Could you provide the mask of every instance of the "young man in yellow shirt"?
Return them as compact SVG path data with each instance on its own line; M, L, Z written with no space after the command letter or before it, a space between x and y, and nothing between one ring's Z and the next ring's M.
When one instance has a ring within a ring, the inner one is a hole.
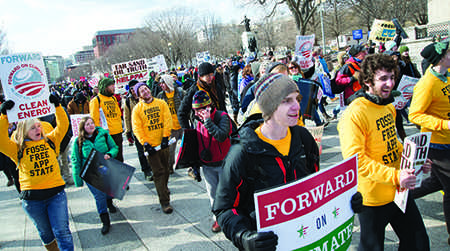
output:
M420 126L422 132L432 132L431 141L428 157L433 161L433 166L431 176L424 180L421 187L412 192L415 199L440 190L444 190L444 196L443 200L444 208L444 213L448 232L450 235L450 159L449 155L450 149L450 75L449 71L450 65L450 58L449 41L444 42L437 42L429 45L424 48L421 54L431 65L426 71L424 75L415 86L414 93L409 111L409 117L410 121ZM450 237L446 240L450 246Z
M169 171L169 160L168 137L170 136L172 128L172 117L167 103L160 99L153 98L149 88L145 83L141 82L134 86L134 90L140 99L139 103L135 106L132 112L132 125L133 131L138 141L143 145L145 150L148 154L147 160L152 168L155 186L163 212L167 214L172 213L173 209L170 203L170 195L168 187ZM157 151L154 148L161 144L161 150Z
M399 250L430 250L428 236L419 211L413 199L409 195L405 214L393 203L396 189L414 189L416 178L412 169L406 170L399 170L403 145L398 141L395 125L396 111L392 103L394 99L391 94L398 73L397 64L390 56L383 54L374 54L366 57L362 63L358 82L362 84L362 89L356 93L356 97L343 114L338 126L342 154L344 159L358 153L358 190L363 196L363 209L359 216L361 229L360 242L358 250L384 250L385 229L387 224L391 225L400 240ZM431 167L428 161L424 168L427 173Z

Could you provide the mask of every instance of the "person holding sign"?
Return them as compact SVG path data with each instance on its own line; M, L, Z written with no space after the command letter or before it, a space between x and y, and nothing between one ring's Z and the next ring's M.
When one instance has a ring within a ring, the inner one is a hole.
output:
M0 119L0 151L13 160L17 165L21 190L20 194L23 209L31 219L37 229L42 242L48 250L70 250L74 250L73 240L69 226L69 220L67 198L65 191L65 183L61 175L56 152L69 126L69 122L65 112L56 96L50 95L49 101L55 105L56 109L56 117L57 125L55 129L50 132L45 132L41 127L41 123L37 118L19 121L14 139L10 139L8 135L8 119L6 115L6 111L14 108L14 103L11 99L3 103L0 108L2 115Z
M413 96L409 112L409 117L410 121L420 126L422 132L432 132L428 156L433 162L433 166L430 177L424 180L421 187L417 188L413 193L414 198L418 198L440 190L444 190L444 196L443 200L444 208L444 213L448 232L450 235L450 160L449 156L450 144L450 76L449 70L450 66L450 58L449 42L435 42L425 47L421 53L422 57L431 63L424 75L418 82L414 88ZM450 245L450 236L447 243Z
M394 197L397 189L413 189L415 185L414 169L407 169L399 170L402 153L402 144L398 141L395 125L395 109L392 103L394 99L391 94L398 71L397 63L389 56L385 54L375 54L366 57L362 63L359 79L363 89L355 94L357 96L344 112L338 124L338 129L340 140L342 155L344 159L358 154L358 190L363 196L363 209L359 216L361 230L359 250L384 250L385 229L387 224L391 225L400 240L399 250L430 250L429 239L419 211L413 199L409 195L405 213L394 203ZM423 166L427 173L431 167L430 162Z
M262 113L263 119L249 122L241 129L239 143L233 145L224 161L222 175L219 182L213 207L213 211L222 230L227 238L231 240L235 246L242 250L275 250L278 237L272 232L256 232L255 205L253 195L255 191L287 183L294 180L300 179L319 170L319 151L314 139L307 129L297 125L300 114L299 95L299 90L295 82L288 76L278 73L273 73L264 76L257 82L255 95L256 101Z
M115 85L114 80L108 78L104 78L99 81L98 87L99 89L99 94L94 98L90 102L89 107L90 115L93 119L96 126L100 126L100 117L102 113L103 113L107 123L107 128L114 141L119 148L119 152L115 158L116 159L122 162L124 161L123 156L123 141L122 132L123 132L121 111L119 104L114 96L115 90Z
M132 111L132 129L138 141L144 146L144 150L148 153L147 159L152 168L155 186L161 206L162 211L167 214L172 213L173 209L170 203L170 193L168 188L169 172L169 149L168 138L171 134L172 126L172 117L168 104L161 99L153 98L150 88L144 82L139 82L134 87L135 93L139 96L140 100ZM161 144L161 150L157 151L155 147Z
M81 170L86 161L91 153L92 149L96 149L99 153L104 153L104 159L114 158L118 152L118 147L112 138L104 128L96 127L92 118L88 116L89 117L83 117L79 125L79 136L74 140L71 157L73 168L73 178L76 187L83 187L83 181L80 176ZM117 212L112 203L112 198L107 195L93 186L87 183L88 187L95 199L97 210L100 216L103 226L101 230L102 235L109 232L110 224L110 218L108 212L108 206L111 213Z

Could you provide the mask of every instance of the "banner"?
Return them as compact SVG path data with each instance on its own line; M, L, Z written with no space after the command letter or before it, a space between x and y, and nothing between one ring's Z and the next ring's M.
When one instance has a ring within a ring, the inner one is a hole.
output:
M134 172L135 168L125 163L123 163L115 159L111 158L107 160L104 159L104 155L93 148L87 159L80 175L82 179L99 190L114 198L123 199Z
M12 100L16 103L13 108L7 112L9 123L23 120L40 117L55 113L55 109L54 105L50 103L49 98L50 93L43 58L40 53L18 53L2 56L0 56L0 78L5 96L5 100Z
M318 75L319 80L322 85L323 93L324 94L329 97L332 98L336 97L335 96L335 94L333 94L331 87L331 81L329 77L326 74L320 73ZM319 99L318 99L319 101L321 100Z
M168 67L166 63L165 59L163 55L159 55L150 59L148 63L148 68L149 72L153 71L154 72L159 73L168 71Z
M350 203L352 196L356 193L357 181L357 154L329 168L322 170L303 179L278 187L255 193L254 197L258 232L273 231L277 234L278 238L277 250L347 250L351 243L354 214Z
M79 133L79 125L83 117L87 117L91 115L88 114L72 114L74 115L70 115L71 125L72 127L73 137L78 137Z
M148 63L146 58L130 61L112 65L112 70L117 89L123 88L128 82L134 79L140 81L146 81L149 79L148 68Z
M414 86L415 86L419 79L404 75L403 75L399 84L397 88L397 90L401 92L401 96L397 96L394 101L393 104L397 110L400 110L404 108L411 99L412 98Z
M413 168L415 171L416 181L415 188L420 187L423 179L423 174L422 167L425 162L427 158L431 136L431 132L422 132L406 137L404 141L403 148L402 156L401 158L400 169L409 169ZM394 201L401 210L405 213L406 208L406 204L408 196L408 189L402 189L398 188L394 197Z
M380 42L384 42L388 41L393 40L396 34L396 28L393 22L391 21L387 21L383 20L375 19L372 25L369 37L369 40L375 40Z
M300 35L296 37L296 41L294 59L299 65L302 69L307 69L313 66L314 65L312 59L313 48L315 36L314 34L312 35L304 36L300 36Z
M209 62L211 59L209 52L210 51L206 51L202 52L198 52L196 53L197 65L199 65L204 62Z

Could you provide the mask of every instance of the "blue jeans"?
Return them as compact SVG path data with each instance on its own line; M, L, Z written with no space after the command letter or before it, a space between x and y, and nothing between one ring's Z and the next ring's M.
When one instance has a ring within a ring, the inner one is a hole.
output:
M56 238L60 250L74 250L73 240L69 226L69 220L67 198L64 190L49 199L43 200L23 200L22 207L33 222L37 229L40 237L42 241L45 245L51 243Z
M96 203L97 211L100 214L104 213L108 213L107 203L107 199L111 199L113 198L109 196L103 192L99 190L87 183L86 183L90 191L94 197Z

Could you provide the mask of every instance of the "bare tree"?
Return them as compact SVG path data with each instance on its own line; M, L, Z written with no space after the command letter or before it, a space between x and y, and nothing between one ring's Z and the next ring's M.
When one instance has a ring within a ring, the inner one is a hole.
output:
M349 30L352 26L352 22L350 22L351 10L352 5L350 0L328 0L324 6L324 11L325 15L324 19L325 25L325 29L327 30L327 34L331 34L331 36L337 40L337 45L339 49L339 41L338 37L343 34L344 31Z
M316 11L317 7L317 2L321 2L316 0L244 0L240 0L246 3L250 3L263 6L269 9L269 13L268 16L272 16L276 13L279 8L287 7L291 13L294 18L297 30L302 35L306 34L307 28L307 24L308 26L310 20L313 16Z

